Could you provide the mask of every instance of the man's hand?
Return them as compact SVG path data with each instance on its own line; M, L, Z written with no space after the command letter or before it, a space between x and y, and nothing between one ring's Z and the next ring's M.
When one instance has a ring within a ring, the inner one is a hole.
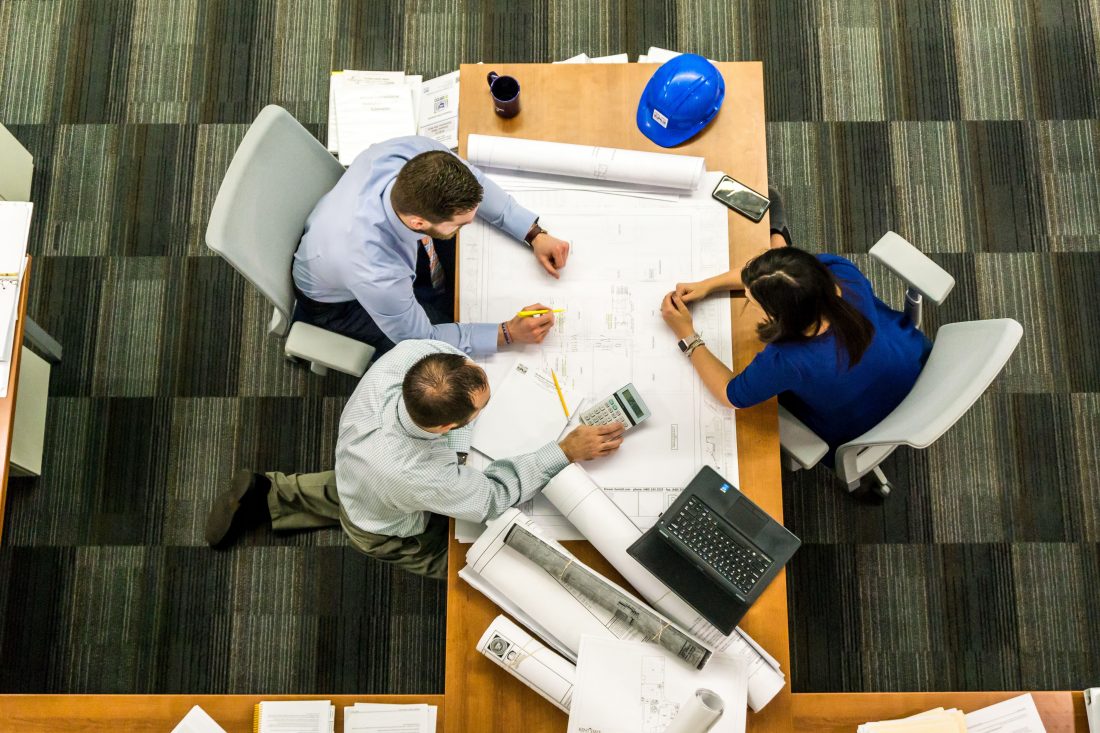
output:
M675 291L667 294L661 304L661 315L666 323L678 339L687 339L695 333L691 313L679 295Z
M507 322L507 329L513 343L518 344L537 344L541 343L555 322L554 315L551 311L543 315L522 317L517 315ZM552 310L547 306L536 302L521 309L525 311L534 310Z
M569 255L570 247L568 242L558 239L545 232L541 232L533 240L531 246L537 260L552 277L559 278L559 272L565 265Z
M690 303L705 298L711 291L705 280L700 282L677 283L674 292L685 303Z
M622 423L615 422L604 425L591 426L585 425L579 425L564 438L559 445L571 463L609 455L619 448L625 428Z

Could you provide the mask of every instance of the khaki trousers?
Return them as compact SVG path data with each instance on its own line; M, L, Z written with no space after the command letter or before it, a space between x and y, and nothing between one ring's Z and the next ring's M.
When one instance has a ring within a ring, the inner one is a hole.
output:
M393 564L412 573L438 579L445 579L447 575L448 524L446 516L432 514L423 533L409 537L388 536L364 531L350 521L339 503L334 470L309 474L285 474L273 471L266 474L272 485L268 495L268 505L274 530L279 531L341 526L356 548L370 557Z

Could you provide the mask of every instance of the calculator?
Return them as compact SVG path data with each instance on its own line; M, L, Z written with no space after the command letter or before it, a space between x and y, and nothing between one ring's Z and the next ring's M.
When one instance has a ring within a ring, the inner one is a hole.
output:
M616 391L612 395L596 404L582 413L579 418L582 423L588 425L601 425L620 421L628 430L652 415L632 383L628 384Z

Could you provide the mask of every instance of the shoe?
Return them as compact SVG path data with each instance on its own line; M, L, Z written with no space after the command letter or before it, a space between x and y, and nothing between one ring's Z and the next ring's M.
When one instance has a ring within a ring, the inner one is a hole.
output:
M792 240L785 216L785 209L782 198L778 191L769 185L768 190L770 202L769 212L770 216L770 229L771 233L776 233L781 235L788 246L793 246Z
M241 469L234 475L229 488L215 499L207 519L205 529L205 539L210 546L216 548L228 547L245 530L271 520L266 498L272 484L266 476Z

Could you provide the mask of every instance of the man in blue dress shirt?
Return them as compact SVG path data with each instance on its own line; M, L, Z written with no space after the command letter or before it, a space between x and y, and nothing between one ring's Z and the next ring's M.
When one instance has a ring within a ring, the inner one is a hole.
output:
M355 159L335 187L319 201L308 219L291 269L298 303L296 319L369 343L385 354L396 342L412 339L434 339L448 343L471 355L490 354L509 343L540 343L553 324L553 314L532 318L511 317L502 323L454 323L454 236L477 215L516 239L519 246L528 246L550 276L557 278L569 255L569 244L539 228L537 215L526 209L478 170L429 138L410 135L371 146ZM538 302L515 310L545 308Z

